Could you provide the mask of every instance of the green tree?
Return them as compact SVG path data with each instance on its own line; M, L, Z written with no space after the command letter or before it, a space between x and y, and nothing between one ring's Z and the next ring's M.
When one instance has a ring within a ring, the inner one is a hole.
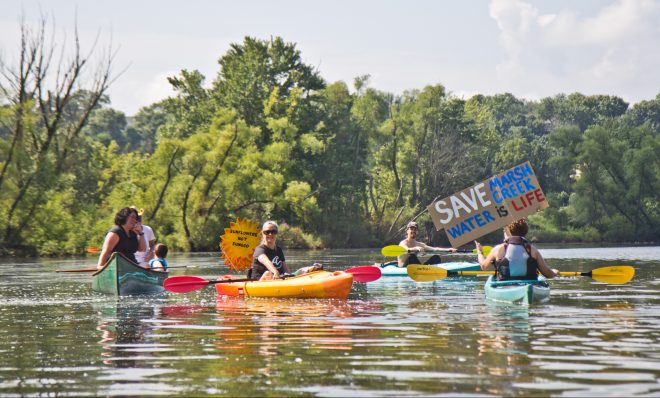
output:
M219 63L221 68L217 78L213 85L212 93L220 105L236 109L239 116L250 125L266 128L264 109L273 92L281 100L289 97L292 90L298 88L302 94L298 99L304 104L299 108L303 115L306 109L305 103L310 103L315 92L324 88L325 84L323 80L313 67L303 63L300 52L293 43L287 43L279 36L267 41L246 36L242 44L233 43L227 53L220 58ZM271 117L284 117L283 110L274 108L271 112ZM292 123L297 124L298 120L294 118Z
M94 67L81 50L77 33L74 37L71 54L62 53L60 59L54 59L55 35L49 35L47 19L42 18L37 29L32 30L25 23L21 27L21 45L19 59L15 65L8 64L0 57L0 90L4 98L2 123L5 127L0 170L0 200L2 211L0 218L0 243L5 246L23 245L29 238L31 229L37 224L35 216L51 200L63 201L64 196L59 194L71 189L73 181L70 174L77 145L82 139L82 131L89 121L92 113L102 102L111 80L112 57L104 59ZM83 79L90 72L94 79L88 82ZM76 193L68 192L73 198ZM51 68L53 62L58 68Z

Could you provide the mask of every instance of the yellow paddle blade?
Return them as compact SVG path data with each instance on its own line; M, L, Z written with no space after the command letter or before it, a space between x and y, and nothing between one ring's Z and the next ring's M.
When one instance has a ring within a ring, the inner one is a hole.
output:
M398 256L402 255L407 253L407 249L401 246L397 245L390 245L382 248L381 252L383 256L389 257Z
M564 276L588 276L598 281L610 284L624 284L629 282L634 276L635 272L633 266L621 265L619 266L610 266L598 268L588 272L559 272L559 275Z
M602 282L612 284L624 284L629 282L634 276L635 272L633 266L620 265L622 266L611 266L598 268L591 271L591 275L593 279Z
M484 256L488 256L493 247L491 246L482 246L482 251ZM475 248L472 252L476 254L477 252Z
M417 264L412 264L407 266L407 272L411 279L420 282L427 282L445 278L448 276L448 272L446 269L434 266L425 265Z

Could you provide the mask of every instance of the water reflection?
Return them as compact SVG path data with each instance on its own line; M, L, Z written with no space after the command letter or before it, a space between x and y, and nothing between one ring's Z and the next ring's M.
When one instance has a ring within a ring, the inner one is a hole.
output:
M348 318L354 315L353 309L344 300L290 300L259 298L246 299L233 297L219 296L216 301L217 323L225 327L217 332L219 337L216 344L219 350L242 356L249 355L261 355L268 363L270 358L277 355L281 349L289 346L306 347L313 350L348 350L352 348L351 329L339 327L336 318ZM268 374L268 366L261 370Z
M657 396L660 391L660 292L656 261L634 262L637 273L631 284L607 285L585 277L553 279L551 302L529 308L485 301L482 278L445 280L422 284L403 278L382 279L370 284L356 284L347 301L217 298L212 288L154 298L120 299L92 294L86 275L57 275L44 279L44 270L64 267L61 260L40 263L16 262L4 268L0 300L0 396L68 395L101 396L173 395L280 396L562 396L638 395ZM305 264L318 259L337 270L378 260L377 251L345 251L291 252L291 261ZM174 255L173 262L199 265L181 272L210 278L220 273L216 256ZM608 259L574 260L559 252L552 264L563 271L586 270L614 263ZM638 255L622 253L623 258Z
M143 302L133 301L129 298L127 299L93 304L99 316L97 330L102 334L98 343L103 349L101 355L105 364L117 367L135 367L139 361L143 361L145 356L151 355L156 345L152 335L153 325L148 321L159 318L161 314L160 304L147 305ZM139 351L140 357L135 356Z

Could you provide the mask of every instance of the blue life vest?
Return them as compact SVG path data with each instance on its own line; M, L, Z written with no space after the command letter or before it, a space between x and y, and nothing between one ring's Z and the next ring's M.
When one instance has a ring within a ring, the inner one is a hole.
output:
M505 257L495 262L495 266L498 280L508 280L512 279L523 280L535 280L538 276L538 261L531 256L531 245L522 237L514 236L504 241Z
M167 270L168 265L166 259L156 258L155 258L149 261L149 263L150 268L152 268L152 269L159 265L155 263L160 263L162 266L164 271L168 271Z

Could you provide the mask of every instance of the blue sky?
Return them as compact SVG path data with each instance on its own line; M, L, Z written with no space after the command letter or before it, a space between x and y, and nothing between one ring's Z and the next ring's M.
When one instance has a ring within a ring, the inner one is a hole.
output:
M29 24L45 14L55 21L55 36L58 44L70 43L76 14L82 49L89 49L99 33L101 45L112 44L117 50L114 71L126 70L113 84L109 92L113 107L131 116L139 109L171 94L166 78L184 69L202 71L210 84L219 70L217 62L233 42L241 42L246 35L265 39L275 35L297 44L305 62L316 67L328 82L342 80L351 85L356 76L370 74L370 87L398 94L408 89L420 89L429 84L442 84L454 95L466 98L476 93L489 94L509 92L521 98L536 99L561 93L608 94L617 95L632 103L654 98L660 91L660 2L655 0L505 0L443 1L341 0L322 2L288 0L272 1L215 1L205 0L175 1L115 0L111 2L55 0L48 1L0 0L0 57L10 65L16 62L20 41L19 21L22 13Z

